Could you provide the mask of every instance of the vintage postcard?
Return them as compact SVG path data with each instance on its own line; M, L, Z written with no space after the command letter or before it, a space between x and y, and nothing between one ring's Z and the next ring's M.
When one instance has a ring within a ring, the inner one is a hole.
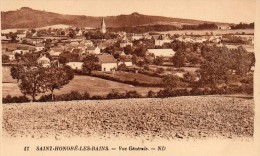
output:
M1 156L12 156L103 155L173 155L177 156L190 155L249 155L255 156L260 154L259 115L259 77L258 52L260 48L260 0L254 0L141 0L5 0L1 0L1 104Z

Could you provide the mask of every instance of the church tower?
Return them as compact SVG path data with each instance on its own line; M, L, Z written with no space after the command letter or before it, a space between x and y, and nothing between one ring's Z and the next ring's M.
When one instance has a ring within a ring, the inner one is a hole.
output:
M100 32L102 33L106 33L106 27L104 19L103 19L101 23L101 27Z

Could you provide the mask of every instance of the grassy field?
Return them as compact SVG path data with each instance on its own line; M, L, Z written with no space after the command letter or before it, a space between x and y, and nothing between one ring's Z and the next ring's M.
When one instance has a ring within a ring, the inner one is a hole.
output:
M180 97L160 99L131 99L109 100L94 100L62 102L7 104L3 105L3 135L11 137L46 138L54 138L79 136L84 137L99 136L103 138L114 137L145 138L147 140L152 140L155 138L176 139L201 138L227 138L252 137L254 128L254 103L253 99L248 99L236 97L216 96L188 96L184 97Z
M100 75L106 75L110 77L126 81L138 81L139 83L154 84L160 84L162 80L161 78L157 77L150 76L138 73L127 72L121 71L116 71L114 74L106 73L98 71L94 71L93 73Z
M164 34L168 34L168 33L172 35L174 34L185 35L185 34L190 35L192 33L194 35L205 35L206 33L210 34L212 31L214 35L232 34L233 34L245 32L245 34L254 34L254 29L238 29L236 30L184 30L172 31L160 32L156 32L159 33Z
M88 92L92 95L107 95L110 91L115 90L119 92L123 92L127 91L134 90L138 91L140 94L145 95L151 90L155 91L159 91L160 89L161 88L149 87L135 87L131 85L116 82L93 77L85 76L75 76L73 80L68 84L61 89L59 90L55 90L54 93L55 95L59 95L71 92L72 91L77 91L81 93ZM2 83L2 94L5 98L8 94L12 96L18 96L22 95L18 86L18 85L15 80L9 80L10 81L7 83Z

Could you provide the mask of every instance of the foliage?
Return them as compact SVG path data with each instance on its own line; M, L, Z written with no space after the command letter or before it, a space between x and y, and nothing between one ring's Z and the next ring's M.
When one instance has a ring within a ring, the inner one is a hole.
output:
M30 100L25 96L17 96L19 97L13 96L13 97L9 95L7 95L7 96L3 98L3 103L18 103L29 102Z
M97 56L93 55L87 55L83 60L82 71L85 73L89 72L87 73L90 75L92 71L93 70L97 69L99 60Z
M171 90L174 88L175 88L179 85L180 81L179 77L178 76L167 74L169 75L167 75L162 79L162 83L164 87L165 88Z
M11 75L13 79L17 79L17 82L19 82L19 81L22 77L25 71L24 67L21 65L13 65L11 68L10 73L11 71Z
M154 64L157 65L161 66L162 64L163 66L164 61L162 57L156 57L154 60Z
M9 56L5 54L3 54L2 57L2 61L3 63L7 63L9 60Z
M21 78L21 82L19 85L19 87L21 91L24 95L28 95L31 96L33 101L35 101L35 97L39 94L41 93L45 93L47 90L46 83L45 85L46 79L45 71L46 71L43 67L39 66L37 67L32 67L26 68L23 73Z

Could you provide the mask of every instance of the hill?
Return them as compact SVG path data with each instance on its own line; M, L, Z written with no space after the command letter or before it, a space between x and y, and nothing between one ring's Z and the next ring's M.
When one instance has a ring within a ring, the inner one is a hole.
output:
M22 7L21 9L13 11L1 12L2 29L20 28L35 28L44 27L52 25L67 25L79 27L84 27L99 28L102 18L104 18L108 27L130 27L135 26L146 25L165 24L178 26L182 25L193 24L199 24L207 22L208 23L215 23L219 25L228 24L226 23L221 23L205 21L186 19L175 18L159 16L155 16L143 15L136 12L129 15L108 16L104 17L95 17L82 15L66 15L55 13L43 11L36 10L26 7Z

